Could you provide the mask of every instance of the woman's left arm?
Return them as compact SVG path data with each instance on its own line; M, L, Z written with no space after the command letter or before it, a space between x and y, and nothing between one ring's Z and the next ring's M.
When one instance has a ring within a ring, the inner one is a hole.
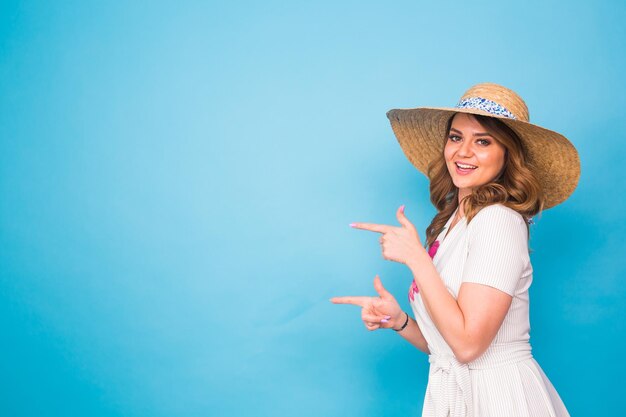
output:
M354 223L353 227L382 233L383 258L406 264L412 272L427 310L435 325L460 362L467 363L479 357L489 346L495 337L507 313L512 301L512 296L505 292L490 286L482 284L479 280L471 279L461 285L457 300L447 289L431 259L421 243L416 229L404 214L404 206L400 206L396 214L401 227L366 223ZM486 273L474 268L480 274ZM486 271L490 274L495 271Z
M457 360L463 363L471 362L485 352L495 337L507 313L512 301L512 297L506 293L494 288L481 284L466 282L461 285L457 299L455 299L445 286L429 256L424 252L427 256L417 255L407 263L415 278L423 301L428 312L435 325L452 350Z

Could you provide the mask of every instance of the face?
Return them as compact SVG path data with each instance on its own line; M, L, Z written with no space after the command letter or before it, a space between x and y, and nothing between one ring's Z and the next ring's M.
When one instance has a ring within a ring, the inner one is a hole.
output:
M459 190L459 199L471 194L473 188L486 184L496 178L502 170L505 160L505 147L488 132L472 117L463 113L457 113L454 117L444 149L444 155L447 167L454 184Z

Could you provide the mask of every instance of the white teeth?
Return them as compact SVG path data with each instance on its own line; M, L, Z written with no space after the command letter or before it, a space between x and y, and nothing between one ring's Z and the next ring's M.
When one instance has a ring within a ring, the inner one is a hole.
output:
M457 162L456 165L461 168L466 169L473 169L478 168L475 166L462 164Z

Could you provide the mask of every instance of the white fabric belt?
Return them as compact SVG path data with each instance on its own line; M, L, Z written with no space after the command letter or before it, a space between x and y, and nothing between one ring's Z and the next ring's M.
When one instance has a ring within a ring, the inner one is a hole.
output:
M470 363L462 364L453 355L429 354L430 369L429 376L429 384L432 389L431 394L434 401L435 413L436 417L473 417L473 405L470 374L470 369L485 369L508 365L524 360L532 358L530 343L526 342L502 345L493 345L480 357Z

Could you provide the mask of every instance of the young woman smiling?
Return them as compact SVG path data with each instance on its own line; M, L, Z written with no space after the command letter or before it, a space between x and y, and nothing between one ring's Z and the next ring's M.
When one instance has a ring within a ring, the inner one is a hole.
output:
M575 190L580 173L578 154L572 144L562 135L529 123L527 106L516 93L497 84L485 83L470 88L454 108L426 108L391 110L388 115L397 138L409 160L430 179L431 200L438 212L426 231L426 249L422 244L416 229L405 215L403 205L396 213L400 226L353 222L352 227L379 233L383 258L407 265L414 278L408 291L414 319L402 310L394 297L383 286L378 276L373 281L379 297L336 297L330 300L338 304L352 304L362 307L362 320L368 330L393 329L418 349L429 354L430 369L422 416L569 416L568 412L555 389L531 354L528 293L533 271L528 251L529 223L537 213L562 202Z

